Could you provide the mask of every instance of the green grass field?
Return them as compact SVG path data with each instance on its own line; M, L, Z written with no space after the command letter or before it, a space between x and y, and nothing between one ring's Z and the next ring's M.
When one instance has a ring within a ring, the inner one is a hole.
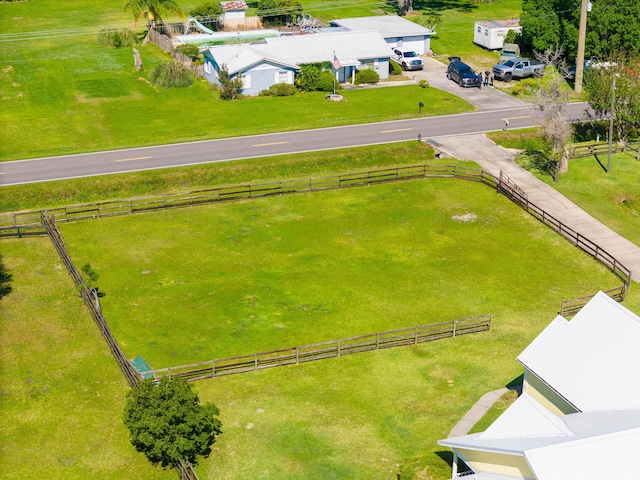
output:
M485 313L487 298L509 297L517 305L553 296L559 301L616 285L611 276L486 186L442 179L219 205L147 215L124 217L60 225L75 264L89 263L101 275L99 286L104 293L103 310L128 357L142 355L155 368L289 347ZM512 280L530 275L545 279L537 284L520 284ZM552 271L540 266L540 257L558 267ZM568 274L581 268L593 271L592 276ZM453 217L474 214L478 219L466 222ZM426 289L433 302L421 302Z
M201 478L380 478L380 471L389 477L448 479L447 453L435 444L485 391L501 387L522 373L514 357L553 318L561 300L615 284L611 275L485 187L464 181L433 180L222 205L118 219L117 223L92 221L64 227L87 231L88 236L66 235L75 256L84 239L94 238L102 259L78 258L78 262L90 261L99 274L105 309L121 298L133 298L132 291L120 295L117 278L144 280L152 291L186 288L189 309L211 291L192 283L175 260L168 261L172 270L143 273L139 265L161 252L131 247L137 220L160 231L155 239L164 254L181 246L175 239L192 229L187 218L228 217L228 221L206 226L194 248L214 248L206 238L219 239L230 256L224 268L247 265L234 247L274 245L275 239L265 237L264 230L288 232L291 250L305 238L313 248L324 248L307 219L294 221L321 198L331 202L331 220L326 229L331 241L356 249L349 267L371 272L376 263L387 262L395 284L404 288L397 296L416 302L415 309L386 300L381 309L403 325L455 318L465 308L470 314L488 311L495 314L492 333L356 356L198 383L196 388L203 400L215 402L222 409L223 432L211 458L197 468ZM120 419L126 386L47 240L1 243L6 265L17 276L13 293L0 304L2 319L0 357L3 378L1 471L14 472L14 478L87 478L87 468L98 478L148 478L173 478L173 473L151 468L128 444ZM72 185L71 200L94 188L96 195L117 196L119 190L141 192L221 181L230 183L287 176L322 176L350 164L356 171L367 165L382 166L396 155L407 163L430 152L413 143L299 157L284 158L213 167L130 177L118 176L50 185L31 200L45 202ZM200 344L201 351L248 345L267 344L272 333L287 346L309 337L297 324L310 311L284 307L300 305L319 293L287 281L290 293L277 288L278 298L265 295L255 301L241 292L225 315L244 315L235 329L227 327L224 340ZM134 332L134 336L118 338L128 355L139 354L137 344L153 352L152 341L168 342L177 333L165 325L154 325L166 334L154 337L128 322L121 322L120 333ZM128 252L110 257L124 259L133 270L131 278L118 277L119 267L104 268L105 246L111 244ZM193 357L186 342L154 358L172 365ZM514 270L515 278L503 285L478 279L477 274L504 278L503 269L489 269L496 258ZM371 208L377 214L368 228L372 238L347 236L344 228L365 234L362 214L350 223L356 212ZM432 211L419 201L407 202L405 219L391 208L398 199L401 207L411 194L418 194L437 210ZM367 331L386 319L363 317L354 309L354 327ZM444 275L463 271L470 270L451 292L443 292ZM634 311L640 311L640 296L634 284L625 305ZM33 445L41 446L47 454L37 466L29 461ZM261 257L263 267L255 278L270 279L274 264ZM421 290L403 280L403 263L414 280L428 283ZM476 222L454 222L452 214L478 214ZM561 278L541 267L558 263L567 273ZM369 253L357 246L383 243L384 249ZM385 231L380 218L387 203L386 218L396 231ZM33 372L42 367L45 381L33 382ZM539 259L533 271L525 271L532 254ZM74 443L64 442L70 425L74 425ZM452 261L469 251L468 266ZM461 234L461 244L446 241L453 232ZM418 270L425 264L437 274L436 278ZM289 323L283 329L269 319L277 317ZM336 327L350 336L350 326L344 322ZM502 235L490 232L489 225L505 229ZM85 329L70 334L63 324ZM166 302L159 302L158 314L166 314ZM437 223L436 229L424 229L428 219ZM194 324L190 309L185 311L186 323ZM287 249L272 252L281 262ZM202 266L219 266L203 256ZM139 305L125 305L119 309L142 310ZM35 428L31 419L49 418ZM306 244L295 253L309 256ZM102 225L115 225L98 237ZM280 209L278 219L264 217ZM93 447L97 431L101 449ZM350 310L334 301L335 310ZM42 391L45 401L32 401ZM171 281L179 277L189 280L182 284ZM382 279L378 291L390 285ZM212 318L205 305L203 318ZM219 292L231 296L233 289Z
M121 420L125 394L128 387L107 346L75 290L71 280L48 239L44 237L30 240L2 240L0 247L5 265L13 274L12 293L0 301L0 437L0 476L4 479L51 479L84 480L88 478L120 480L130 479L151 480L176 479L176 474L153 468L143 456L138 454L129 443L127 431Z

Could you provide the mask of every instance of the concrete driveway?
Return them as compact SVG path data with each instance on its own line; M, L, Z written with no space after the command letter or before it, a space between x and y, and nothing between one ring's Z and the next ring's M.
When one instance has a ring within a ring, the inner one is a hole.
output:
M455 95L467 101L473 105L479 110L484 111L526 107L527 103L515 98L496 88L489 87L475 88L465 88L461 87L456 83L446 78L447 65L432 57L426 56L422 56L424 67L423 71L415 71L405 72L405 75L418 81L422 79L427 80L430 85L434 87Z

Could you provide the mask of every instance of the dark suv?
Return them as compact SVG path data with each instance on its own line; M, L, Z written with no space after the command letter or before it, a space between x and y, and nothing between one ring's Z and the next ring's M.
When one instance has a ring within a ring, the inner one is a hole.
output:
M459 57L449 57L450 63L447 70L447 78L456 82L462 87L478 87L480 82L478 77L471 67L461 61Z

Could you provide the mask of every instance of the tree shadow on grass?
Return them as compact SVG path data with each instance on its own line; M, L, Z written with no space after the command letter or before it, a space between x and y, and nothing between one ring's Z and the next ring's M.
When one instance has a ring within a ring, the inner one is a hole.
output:
M449 10L456 10L465 13L469 13L477 9L477 5L473 4L468 0L414 0L413 5L413 10L422 10L427 9L440 11Z

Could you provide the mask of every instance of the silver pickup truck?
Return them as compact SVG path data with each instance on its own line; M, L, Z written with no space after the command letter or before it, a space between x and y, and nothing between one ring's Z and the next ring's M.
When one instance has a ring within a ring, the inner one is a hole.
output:
M507 82L511 81L514 78L526 78L532 76L538 77L542 75L545 69L545 64L541 62L529 60L522 58L513 58L501 64L496 65L492 68L492 72L495 79Z

